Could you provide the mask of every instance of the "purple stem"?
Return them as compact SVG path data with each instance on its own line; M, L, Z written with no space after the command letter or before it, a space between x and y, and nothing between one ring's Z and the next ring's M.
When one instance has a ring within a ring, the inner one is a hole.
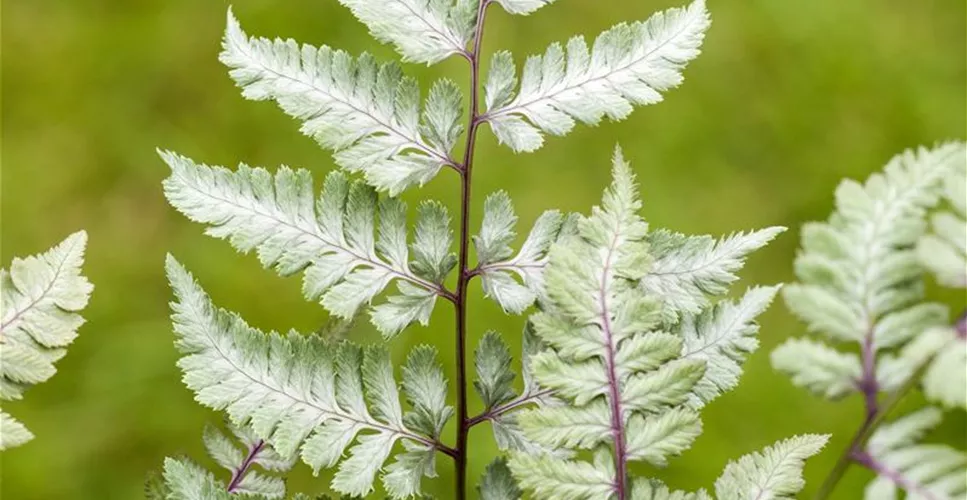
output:
M466 496L467 441L470 425L467 410L466 342L467 286L473 275L469 265L469 224L471 200L471 178L475 145L478 128L481 123L479 111L480 63L480 51L487 7L492 0L479 0L477 19L472 51L463 54L471 64L471 78L470 115L463 161L457 170L461 176L461 187L460 246L457 289L453 300L456 310L456 315L457 415L458 428L455 450L456 500L464 500Z
M931 500L937 500L937 497L929 491L924 489L921 485L904 477L901 473L887 466L865 451L859 450L854 450L851 454L851 458L857 463L869 469L879 475L887 478L892 482L901 488L911 493L916 493L919 497Z
M918 381L929 364L929 360L924 360L901 388L895 390L882 406L878 404L876 395L879 388L875 378L875 353L872 340L872 329L869 330L862 346L863 376L857 383L857 387L864 393L866 404L866 416L862 424L815 496L815 500L824 500L829 497L850 464L854 461L870 468L887 477L904 479L899 474L884 467L873 459L865 450L866 442L894 407L899 404L905 394L916 386ZM954 326L959 337L967 339L967 309L959 317ZM893 480L897 485L905 484ZM881 469L873 469L876 465Z
M616 499L623 500L627 499L627 458L624 423L619 383L615 365L615 346L607 297L608 281L611 270L611 262L617 241L617 234L607 255L603 272L599 297L599 304L602 316L602 329L606 338L606 365L609 390L609 401L611 409L611 429L614 442L615 482L614 486Z
M231 480L227 488L228 493L234 493L255 461L259 453L264 449L265 443L263 440L259 440L250 450L242 463L234 472Z
M550 395L553 391L546 389L529 394L526 394L521 396L501 405L498 405L475 417L471 418L467 425L471 427L488 420L492 420L499 416L529 403L534 402L545 396Z

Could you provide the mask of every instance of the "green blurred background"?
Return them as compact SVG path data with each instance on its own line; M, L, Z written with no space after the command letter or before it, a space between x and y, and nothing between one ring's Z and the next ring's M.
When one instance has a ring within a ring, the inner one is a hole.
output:
M90 236L86 273L96 286L80 336L52 380L29 391L24 401L5 405L37 434L37 440L2 455L2 494L5 499L128 499L140 497L144 473L159 467L164 457L184 453L208 465L200 440L204 424L221 418L196 404L179 379L166 306L171 296L162 272L165 252L171 252L194 272L219 305L239 312L263 329L315 329L327 319L322 308L301 299L298 278L282 279L260 268L254 256L239 255L166 206L160 183L168 171L153 150L167 147L207 163L306 166L320 176L334 167L330 155L298 132L298 125L270 104L243 101L216 58L227 3L209 0L6 0L2 12L2 253L4 267L13 256L42 251L77 229L86 228ZM715 234L776 224L793 228L750 260L739 285L789 281L800 223L826 217L839 178L864 178L902 148L965 137L965 2L961 0L710 0L714 21L701 56L686 70L686 82L661 104L637 110L626 122L578 128L566 138L551 138L537 154L514 155L484 131L477 151L475 225L483 194L502 188L510 192L525 226L547 207L587 212L608 181L609 155L618 141L640 177L650 223L686 232ZM807 495L815 490L858 424L862 405L856 398L833 404L811 397L768 368L768 349L803 329L778 302L761 320L762 349L750 359L740 386L704 411L705 431L693 448L658 474L676 487L710 486L726 461L798 432L832 432L831 446L807 466ZM523 19L492 9L484 50L511 49L520 59L574 33L593 35L619 21L643 19L656 10L680 3L674 0L566 0ZM336 0L236 0L235 12L249 32L394 57L390 48L376 44ZM475 283L470 319L471 345L492 327L516 343L523 321L484 301ZM452 309L441 302L430 328L413 327L392 344L396 360L414 343L431 343L450 353ZM445 75L466 85L466 63L454 58L431 68L407 64L406 71L427 83ZM471 481L475 481L496 451L488 429L481 425L472 433ZM434 197L454 206L457 177L446 171L425 188L407 194L408 201ZM966 436L963 414L951 416L935 438L961 446ZM291 491L325 492L327 480L314 478L302 466L289 482ZM857 498L870 474L853 468L839 488L837 498ZM450 498L451 461L440 459L441 478L426 485L438 498ZM351 333L360 342L380 341L368 323ZM959 311L964 296L934 291Z

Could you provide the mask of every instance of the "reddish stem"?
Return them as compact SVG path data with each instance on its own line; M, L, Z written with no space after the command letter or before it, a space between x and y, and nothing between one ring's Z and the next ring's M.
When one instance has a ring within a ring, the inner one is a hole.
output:
M240 466L234 472L231 480L227 488L228 493L234 493L255 461L259 453L263 450L265 443L263 440L259 440L251 449Z
M471 79L470 114L463 162L458 170L461 176L460 246L458 269L458 281L454 301L456 309L457 413L458 428L455 450L456 500L464 500L466 495L467 438L471 424L467 411L466 338L467 298L467 285L473 275L469 265L469 224L471 201L471 178L477 131L480 124L479 115L480 51L487 7L491 0L479 0L474 42L471 51L464 55L471 64Z
M869 469L878 475L885 477L904 490L910 493L916 493L917 496L928 500L937 500L937 497L929 491L925 490L921 485L903 476L902 473L887 466L865 451L857 450L851 453L851 458L857 463Z

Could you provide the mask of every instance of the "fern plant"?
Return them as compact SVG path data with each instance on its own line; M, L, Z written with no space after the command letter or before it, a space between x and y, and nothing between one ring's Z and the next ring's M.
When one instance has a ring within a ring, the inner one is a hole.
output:
M242 252L255 251L261 263L283 275L302 274L304 297L322 305L345 331L363 311L388 342L414 323L426 325L439 301L454 306L455 316L455 400L448 400L448 383L432 346L414 348L397 374L387 349L317 334L261 332L237 315L217 307L186 268L169 256L166 269L175 294L173 318L184 381L203 405L226 412L233 426L245 431L246 452L232 452L219 440L214 455L232 474L223 481L184 458L167 460L163 484L152 483L151 492L172 499L225 498L240 491L251 465L268 449L287 464L298 458L316 471L336 467L330 490L354 498L371 494L378 479L391 498L420 497L422 478L435 476L439 455L454 461L454 499L467 499L468 432L488 422L504 455L492 462L476 487L480 499L619 499L709 498L708 492L674 493L656 479L631 477L629 463L642 460L660 466L689 447L701 431L700 408L737 384L743 362L758 347L756 317L770 304L779 286L751 287L738 301L724 298L745 258L784 230L777 227L716 238L649 229L639 213L641 206L631 169L617 149L613 163L614 182L590 215L544 212L515 252L517 217L506 192L491 193L484 200L481 226L474 235L469 224L476 136L487 124L499 142L520 153L541 148L547 135L564 135L576 125L625 118L636 105L652 104L681 82L684 65L697 56L710 20L702 0L605 31L590 46L579 36L527 59L519 75L510 53L495 53L484 78L482 44L487 12L496 4L512 14L530 14L554 0L341 0L378 40L394 45L405 61L432 64L453 56L469 61L469 109L462 109L462 89L448 79L434 83L421 103L419 85L395 63L324 47L248 36L230 10L220 58L247 99L272 100L303 125L301 130L332 152L341 171L328 173L317 196L312 175L306 170L208 166L172 152L160 152L172 172L163 185L169 203ZM714 490L720 499L788 498L802 487L802 462L824 447L826 436L806 435L786 440L727 465ZM473 351L474 387L486 410L469 415L468 290L473 280L508 314L530 314L523 330L522 391L517 391L509 345L498 332L488 331ZM419 204L413 226L399 192L432 181L444 169L459 177L461 200L454 232L447 207L430 199ZM244 493L284 497L277 480L263 479Z
M904 490L909 498L940 499L967 498L967 454L945 445L920 443L926 432L938 424L943 412L931 406L887 422L890 413L908 391L919 386L928 400L953 410L967 410L967 317L963 314L951 325L945 305L924 300L924 271L932 270L941 284L963 288L967 282L967 224L964 220L964 196L967 155L964 143L953 143L907 151L890 160L882 173L873 174L865 183L843 180L836 192L836 209L827 222L803 225L802 246L794 266L799 282L784 288L787 306L808 325L810 332L824 336L826 340L790 339L772 353L773 367L792 376L792 382L822 397L837 399L856 393L863 396L866 410L858 431L816 498L827 498L850 463L863 465L878 475L866 490L866 499L897 498L897 490ZM930 217L935 233L926 233L928 214L942 198L946 198L953 212L941 208ZM853 346L849 353L831 346L827 341Z
M82 231L73 234L46 252L24 258L14 258L8 270L0 269L0 343L0 399L7 401L21 399L25 390L31 386L49 380L56 372L55 363L65 355L67 346L77 337L77 330L85 321L78 313L86 306L93 287L81 273L87 238L86 233ZM0 451L29 442L34 436L22 423L0 409Z

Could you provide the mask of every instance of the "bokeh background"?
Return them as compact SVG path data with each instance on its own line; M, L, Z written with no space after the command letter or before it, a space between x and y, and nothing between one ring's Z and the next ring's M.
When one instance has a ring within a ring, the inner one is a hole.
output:
M51 381L29 390L25 401L4 405L36 433L37 440L2 455L3 499L138 499L146 472L159 468L165 456L185 454L209 466L200 442L203 425L221 418L194 403L178 372L166 305L171 296L163 274L164 254L170 251L194 272L219 305L239 312L262 329L314 329L326 321L324 309L301 298L298 278L283 279L203 232L166 205L160 185L168 170L155 154L155 147L171 148L205 163L306 166L320 176L335 167L329 154L297 131L298 126L271 103L244 101L216 59L227 2L211 0L5 0L2 12L2 261L43 250L81 227L91 235L85 272L96 286L81 334ZM965 137L965 3L961 0L711 0L714 21L702 54L686 71L686 82L661 104L639 109L625 122L578 128L566 138L552 138L535 154L514 155L483 131L477 154L474 223L478 225L482 195L500 188L510 191L525 227L545 208L587 211L608 181L609 158L615 142L622 144L640 179L651 225L714 235L771 225L786 225L792 229L750 259L738 286L789 281L800 223L828 215L835 185L843 177L864 178L902 148ZM657 474L676 487L710 486L727 461L796 433L832 432L830 448L808 464L806 496L815 490L860 421L861 401L824 402L796 388L769 368L768 351L783 339L804 330L778 302L761 319L762 348L749 360L739 388L710 405L704 413L705 431L692 449ZM521 58L576 33L593 35L619 21L643 19L656 10L680 3L674 0L568 0L523 19L492 9L483 49L510 49ZM249 32L395 57L389 47L378 45L336 0L237 0L233 8ZM451 308L441 302L429 328L413 327L392 344L399 361L412 344L431 343L448 353L453 349ZM504 315L473 286L470 346L488 329L497 329L516 344L523 319ZM431 68L408 64L404 69L424 83L446 76L466 85L466 64L455 58ZM407 201L433 197L455 206L458 178L446 171L425 188L406 194ZM488 428L480 426L472 433L471 481L475 481L496 451ZM932 438L963 446L966 419L954 413ZM291 491L323 492L328 481L312 477L302 466L290 479ZM870 474L853 468L835 498L857 498ZM450 498L451 464L440 459L440 478L426 484L438 498ZM365 322L350 335L361 343L380 340ZM965 297L931 288L931 292L959 311Z

